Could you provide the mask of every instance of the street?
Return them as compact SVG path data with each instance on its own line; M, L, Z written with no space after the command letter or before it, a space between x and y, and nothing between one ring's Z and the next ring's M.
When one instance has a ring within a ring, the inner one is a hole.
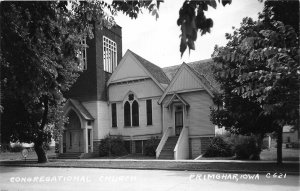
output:
M155 170L135 170L113 169L78 168L62 168L12 167L0 166L0 191L22 190L86 190L131 190L162 190L160 191L173 190L187 191L194 190L238 190L265 191L270 190L274 191L279 190L291 191L299 189L299 176L279 173L273 174L269 173L263 174L250 174L220 173L192 171L177 171Z

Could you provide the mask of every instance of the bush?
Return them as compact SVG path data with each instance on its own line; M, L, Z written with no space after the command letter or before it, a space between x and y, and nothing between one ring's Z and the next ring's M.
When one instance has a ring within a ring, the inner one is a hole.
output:
M9 143L2 143L0 146L1 146L1 150L0 151L3 152L8 152L12 149L11 148Z
M257 138L253 136L236 136L235 140L234 141L234 152L236 156L236 159L244 159L249 160L247 159L254 160L258 160L261 158L259 157L261 150L261 148L259 147Z
M217 136L213 138L211 142L203 156L204 157L228 157L233 155L232 149L230 143L226 141L221 136Z
M23 146L21 144L17 143L15 144L10 148L10 152L21 152L23 150Z
M294 148L299 148L299 144L300 146L299 142L293 142L291 144L293 149Z
M146 141L145 146L145 155L150 156L156 156L156 149L159 144L160 141L161 140L155 137L151 137L150 139Z
M124 144L123 138L120 136L108 136L101 140L99 147L99 155L102 156L109 156L109 152L112 156L121 156L127 154L127 151Z

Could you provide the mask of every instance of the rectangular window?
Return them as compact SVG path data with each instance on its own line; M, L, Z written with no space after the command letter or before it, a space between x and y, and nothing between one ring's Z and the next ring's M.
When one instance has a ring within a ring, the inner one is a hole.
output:
M88 129L88 146L91 146L91 129Z
M86 37L84 37L83 39L82 37L81 44L83 46L79 54L80 64L80 66L79 66L81 70L87 70L87 48Z
M112 115L112 127L117 127L117 114L116 107L116 103L112 103L111 106L112 111L111 109Z
M136 142L135 140L135 153L142 153L143 143L141 140L137 140Z
M151 100L146 100L146 104L147 116L147 125L152 125L152 100L150 99Z
M104 36L103 37L103 63L104 71L111 73L113 72L117 65L117 46L115 42Z
M70 147L72 147L72 133L70 131Z

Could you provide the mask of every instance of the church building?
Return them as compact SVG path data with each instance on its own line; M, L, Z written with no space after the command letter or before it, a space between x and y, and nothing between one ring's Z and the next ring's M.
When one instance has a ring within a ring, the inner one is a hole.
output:
M213 63L211 59L190 63L161 68L128 49L122 57L122 34L120 25L110 28L96 29L94 39L86 41L88 48L82 52L83 71L78 79L66 96L68 100L64 108L64 114L69 118L69 122L66 126L60 141L60 153L67 156L76 155L81 158L87 158L98 154L100 141L107 136L122 136L126 147L130 153L139 153L143 154L145 141L153 137L161 139L156 151L156 159L194 159L203 153L210 142L211 138L215 136L215 127L210 120L210 107L214 107L213 100L214 94L219 88L212 74L211 67Z

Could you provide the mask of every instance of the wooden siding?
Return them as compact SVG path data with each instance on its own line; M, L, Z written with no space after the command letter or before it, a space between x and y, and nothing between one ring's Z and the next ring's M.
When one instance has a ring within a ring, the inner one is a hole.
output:
M154 136L161 133L162 129L161 124L161 108L159 104L158 106L157 100L158 102L158 98L153 98L152 100L152 104L153 114L152 112L153 125L147 125L146 106L146 99L142 99L138 101L139 105L139 126L137 127L124 127L124 111L123 102L116 102L117 112L117 128L112 128L111 125L111 104L109 108L110 124L110 132L113 136L114 135L133 136L146 135L151 137L150 133Z
M190 148L191 154L190 152L191 159L195 159L196 158L202 154L203 154L205 153L201 153L201 139L199 138L191 138L190 140L190 144L191 150Z
M117 69L115 74L114 74L112 79L110 79L110 81L111 83L119 81L125 81L129 79L134 79L144 77L149 77L145 71L143 69L137 62L129 53L128 56L125 58L126 59L121 61L125 63L121 63Z
M93 126L93 138L94 140L98 140L103 138L107 135L108 135L111 124L110 126L110 117L108 113L106 112L109 110L107 102L101 101L91 101L89 102L84 102L82 103L89 112L95 119L94 123L92 124Z
M95 120L94 121L92 124L93 132L93 139L98 139L97 134L98 136L98 122L97 105L97 101L90 101L88 102L82 102L82 105L85 107Z
M123 101L124 98L129 91L132 91L138 98L139 99L144 99L153 97L157 97L161 96L163 92L162 91L151 79L148 79L148 80L137 82L130 83L126 84L117 84L115 85L113 84L109 86L109 98L110 102L114 102Z
M189 132L191 136L196 135L213 135L215 134L214 130L215 128L211 121L210 120L210 108L213 104L213 102L211 96L205 91L198 91L200 92L185 93L181 95L183 99L185 99L190 105L189 110L188 108L185 122L188 127L189 125Z
M199 82L199 81L195 75L191 75L191 74L184 66L179 72L178 76L174 82L173 81L172 86L169 90L169 92L173 92L185 90L203 89L202 83L201 85Z
M210 108L213 104L213 102L211 96L205 91L196 91L198 92L183 93L179 95L191 106L184 113L184 126L189 126L189 136L212 136L215 134L214 130L215 128L213 124L211 123L210 118ZM173 103L170 108L171 109L165 108L164 109L164 132L167 127L173 127L174 129L174 112ZM163 103L164 105L166 104L170 96L169 94L165 99Z

